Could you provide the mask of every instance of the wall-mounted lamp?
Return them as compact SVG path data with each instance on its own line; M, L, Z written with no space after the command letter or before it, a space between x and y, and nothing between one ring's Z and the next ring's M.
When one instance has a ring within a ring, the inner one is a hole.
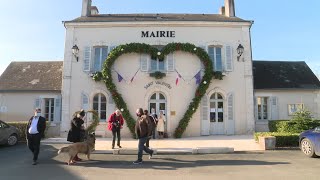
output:
M72 52L74 56L74 58L75 56L78 63L78 57L79 59L78 53L79 55L79 49L77 45L74 45L72 48Z
M242 57L242 55L244 51L244 48L240 43L237 48L237 52L238 54L237 59L239 62L241 55Z

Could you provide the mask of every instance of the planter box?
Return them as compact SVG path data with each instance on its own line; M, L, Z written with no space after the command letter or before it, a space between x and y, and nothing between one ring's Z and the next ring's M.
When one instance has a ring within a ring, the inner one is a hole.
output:
M260 147L264 150L273 150L275 149L276 141L276 137L272 136L259 136L259 141Z

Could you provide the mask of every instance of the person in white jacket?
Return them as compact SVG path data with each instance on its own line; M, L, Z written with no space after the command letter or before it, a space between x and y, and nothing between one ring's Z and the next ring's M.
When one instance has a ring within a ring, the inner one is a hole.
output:
M159 139L163 138L164 136L165 127L166 119L163 112L164 111L160 111L160 112L158 120L157 129L159 135Z

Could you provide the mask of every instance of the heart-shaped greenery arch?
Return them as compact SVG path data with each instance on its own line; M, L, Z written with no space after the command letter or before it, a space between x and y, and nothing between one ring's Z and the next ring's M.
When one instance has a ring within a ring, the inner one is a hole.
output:
M135 136L135 120L130 114L126 104L121 95L117 90L116 85L113 83L112 78L111 68L117 58L124 54L132 53L145 54L149 54L153 60L154 59L164 60L165 56L176 51L181 51L190 53L197 56L201 61L204 65L205 69L205 73L202 79L200 84L197 88L194 97L190 103L188 108L184 115L180 121L178 126L175 130L174 135L175 138L181 138L184 131L185 131L192 116L196 111L200 103L202 97L206 92L208 88L213 77L221 80L223 76L221 72L214 72L212 67L212 63L207 52L203 49L192 44L188 43L169 43L160 51L156 48L150 45L141 43L129 43L131 44L120 45L113 49L109 54L104 64L102 72L98 72L92 77L96 81L104 80L107 88L112 95L114 101L117 107L122 110L122 114L131 133L134 138Z

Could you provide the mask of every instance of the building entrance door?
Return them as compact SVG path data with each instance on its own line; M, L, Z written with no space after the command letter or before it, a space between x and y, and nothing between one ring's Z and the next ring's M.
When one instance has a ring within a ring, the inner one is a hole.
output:
M148 110L150 114L151 113L151 109L154 108L157 115L159 118L159 114L161 110L166 117L167 117L167 104L165 96L162 93L158 92L157 92L155 93L150 97L149 102L149 106ZM167 124L168 124L166 121L165 126L165 132L167 128Z
M210 105L209 109L210 115L210 134L215 135L225 134L224 133L224 101L222 96L218 93L215 93L211 95L210 100Z

